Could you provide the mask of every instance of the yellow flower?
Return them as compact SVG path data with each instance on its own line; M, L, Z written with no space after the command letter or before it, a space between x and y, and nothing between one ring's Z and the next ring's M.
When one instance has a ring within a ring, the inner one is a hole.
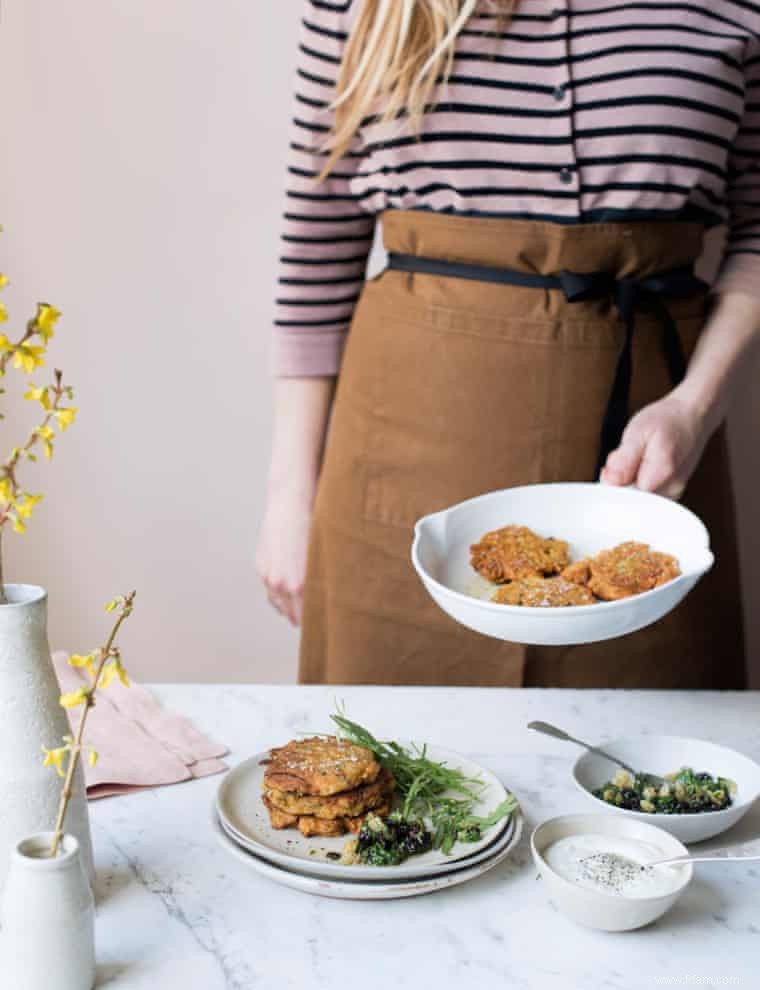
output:
M48 411L50 409L49 392L48 387L36 387L32 385L24 395L24 399L40 402L44 410Z
M5 287L9 282L9 281L8 277L4 274L0 273L0 289Z
M98 759L98 752L94 749L90 749L88 756L88 762L91 767L95 767L97 763Z
M66 746L49 750L43 746L42 749L45 754L43 765L46 767L53 766L60 777L65 777L63 766L63 762L69 747L67 744Z
M103 689L107 688L117 676L123 685L129 688L130 684L126 672L118 656L114 656L109 660L102 673L98 686Z
M32 495L27 493L23 495L23 501L20 500L15 502L14 507L19 516L26 519L31 517L33 509L42 499L43 495Z
M69 656L68 661L69 665L76 668L86 668L88 672L93 677L95 673L95 659L94 654L82 655L73 654Z
M37 308L37 312L34 321L35 328L46 342L52 337L56 323L61 316L61 312L51 305L44 303L38 303Z
M0 478L0 501L6 504L10 502L13 496L13 489L9 478L7 476Z
M5 334L0 334L0 352L7 352L12 351L14 346ZM7 319L7 314L3 308L0 317L0 323Z
M116 597L110 601L106 604L105 609L108 612L113 612L119 607L120 603L120 597Z
M44 364L44 347L27 344L20 344L14 349L13 362L14 368L21 368L26 373L30 373Z
M4 304L0 303L0 322L7 322L8 318L8 313L6 308Z
M110 664L103 669L98 685L99 689L104 689L108 688L110 684L116 676L116 671L113 664Z
M13 529L16 533L23 534L26 532L26 527L24 523L18 516L14 514L10 514Z
M53 456L53 444L52 442L55 436L54 430L47 426L43 426L38 428L36 432L38 437L42 440L45 455L48 460Z
M67 708L71 708L76 707L83 703L88 699L90 692L89 688L81 687L73 691L61 695L59 701L60 705Z
M76 407L57 409L54 414L57 420L60 429L64 430L73 423L77 412L78 411Z

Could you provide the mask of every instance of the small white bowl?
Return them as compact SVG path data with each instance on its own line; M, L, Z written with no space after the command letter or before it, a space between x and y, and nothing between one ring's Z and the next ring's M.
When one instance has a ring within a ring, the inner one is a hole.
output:
M567 645L601 641L627 634L659 620L679 603L713 564L708 532L697 516L675 501L634 489L583 483L526 486L489 493L420 519L415 527L411 561L431 596L444 611L464 626L492 637L523 644L546 645ZM485 532L511 524L525 525L543 536L567 540L573 561L629 540L643 542L677 557L683 574L659 588L626 599L585 606L543 608L503 605L486 600L495 589L471 570L469 549Z
M666 815L661 813L649 813L622 809L596 798L591 792L613 778L618 766L592 752L584 752L573 765L573 776L576 784L598 811L607 811L616 816L655 824L685 843L698 842L722 833L738 822L747 812L760 794L760 765L741 753L709 741L682 737L661 735L643 736L623 738L599 744L604 749L634 768L660 775L688 766L697 771L732 779L738 787L732 805L723 810L691 814Z
M647 897L628 898L615 894L580 887L555 872L546 861L543 854L551 843L571 835L600 834L643 841L662 850L662 858L688 854L688 850L674 837L653 825L644 822L620 819L611 815L589 814L577 814L552 818L539 825L531 835L531 848L534 860L549 897L563 914L580 925L603 931L617 932L637 929L658 919L678 900L692 879L693 867L690 863L677 868L682 874L682 881L676 889L666 894Z

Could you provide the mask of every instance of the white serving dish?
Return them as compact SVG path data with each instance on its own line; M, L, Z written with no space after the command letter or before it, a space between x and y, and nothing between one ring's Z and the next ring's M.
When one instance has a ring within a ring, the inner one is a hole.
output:
M496 867L508 857L520 840L523 824L523 817L519 809L513 817L514 827L507 842L498 841L489 857L473 865L461 860L448 872L441 875L391 880L373 879L347 880L309 875L274 864L242 848L224 831L215 813L212 822L212 828L221 847L237 859L241 865L274 882L299 891L328 898L354 900L389 900L424 895L474 880Z
M593 796L592 791L612 778L617 768L615 764L592 752L585 752L576 761L573 768L573 777L576 784L598 811L604 811L619 817L653 823L685 843L699 842L725 832L742 818L760 795L760 765L744 755L721 745L705 740L663 735L643 735L599 743L603 748L632 767L660 775L689 766L697 772L707 772L732 779L738 786L731 806L723 810L693 814L669 815L640 812L615 807Z
M276 830L271 827L268 813L261 799L263 779L266 767L263 761L270 756L268 751L247 759L226 774L218 788L215 808L225 832L248 851L274 864L304 873L341 880L366 880L369 869L375 880L384 879L396 881L407 878L446 874L459 860L473 863L473 857L486 852L494 841L512 827L512 819L503 820L492 828L476 843L456 842L449 856L437 849L415 856L399 866L387 867L348 866L329 859L329 855L340 856L346 840L345 836L304 838L297 829ZM475 815L486 815L508 797L503 784L488 770L458 754L438 747L429 746L426 751L429 758L462 770L466 776L483 780L484 787L473 810Z
M568 483L518 487L482 495L420 519L415 527L411 561L428 591L439 606L460 624L494 638L525 644L542 645L566 645L595 642L618 637L650 625L673 609L713 565L708 532L699 517L675 501L634 489L587 483ZM497 604L487 600L495 589L471 570L469 549L485 532L511 524L525 525L543 536L567 540L573 561L629 540L643 542L677 557L683 574L663 586L623 600L563 608L540 608Z
M637 840L648 843L662 850L662 858L688 854L688 850L675 837L651 824L602 814L578 814L552 818L539 825L531 835L531 849L534 860L549 897L561 912L580 925L602 931L619 932L640 928L658 919L678 900L692 879L693 867L691 863L676 867L683 879L675 890L666 894L647 897L628 898L615 894L583 888L569 881L553 870L544 859L544 852L551 843L567 836L593 833Z

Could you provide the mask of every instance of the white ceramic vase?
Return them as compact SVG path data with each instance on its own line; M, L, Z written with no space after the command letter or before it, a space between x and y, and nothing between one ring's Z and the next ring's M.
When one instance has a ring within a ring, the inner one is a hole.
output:
M70 731L65 712L59 705L59 687L52 664L47 638L47 598L44 589L32 585L10 584L4 586L8 603L0 606L0 896L3 888L12 851L20 839L54 827L63 782L52 769L43 767L42 745L52 748L61 745L61 738ZM94 875L91 842L83 773L79 766L64 828L78 840L83 867L91 881Z
M49 857L52 831L28 837L17 843L11 857L0 915L0 970L3 976L3 985L14 990L92 990L95 981L94 904L91 888L84 871L78 842L73 836L65 834L55 859Z

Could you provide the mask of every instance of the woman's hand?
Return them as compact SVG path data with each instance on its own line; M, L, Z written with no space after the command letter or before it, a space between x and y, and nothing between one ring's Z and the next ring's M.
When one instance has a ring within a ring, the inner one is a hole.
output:
M625 430L619 447L610 454L601 474L601 481L608 484L624 486L634 484L641 490L653 492L675 499L680 498L690 477L698 463L711 432L703 417L691 403L676 390L664 398L645 407L632 417Z
M701 456L710 435L725 418L732 395L754 366L754 354L760 341L760 298L730 291L719 293L690 362L687 376L677 388L664 398L644 408L633 417L626 428L620 446L609 455L600 480L608 484L621 485L636 484L639 488L674 498L680 497Z
M308 543L312 512L310 499L297 492L280 491L270 488L263 526L260 533L256 559L256 571L264 586L270 603L295 626L300 625L302 612L303 594Z
M272 454L266 508L256 556L256 568L271 604L295 625L300 624L311 518L335 383L334 377L280 378L275 382Z

